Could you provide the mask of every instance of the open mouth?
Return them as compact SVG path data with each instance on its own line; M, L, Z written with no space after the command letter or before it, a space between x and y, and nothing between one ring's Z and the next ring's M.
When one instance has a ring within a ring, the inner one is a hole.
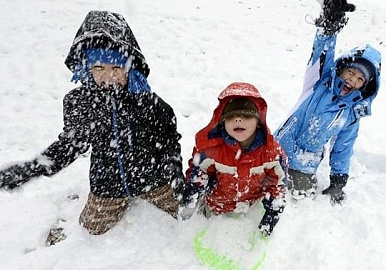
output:
M343 89L344 92L347 93L351 92L353 89L353 88L350 84L346 83Z
M245 130L245 128L238 127L233 129L235 132L240 132Z
M345 85L344 89L345 87L345 90L350 91L353 89L350 85Z
M108 84L104 82L102 84L102 88L110 91L119 91L123 90L124 87L119 83L109 84Z

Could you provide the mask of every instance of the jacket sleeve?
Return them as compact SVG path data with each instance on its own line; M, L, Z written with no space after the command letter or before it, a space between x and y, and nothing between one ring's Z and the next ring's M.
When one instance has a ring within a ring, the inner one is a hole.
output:
M285 180L284 171L279 164L276 166L267 170L266 171L266 184L263 189L263 193L268 194L269 194L269 197L278 198L284 198L285 193L285 189L284 178Z
M42 175L49 176L54 174L72 162L81 154L87 151L89 146L88 142L89 131L88 131L86 118L83 111L81 110L82 104L71 95L67 94L64 100L64 130L59 136L59 140L50 145L41 155L30 161L19 164L16 164L0 171L0 188L3 187L6 189L12 189L25 183L35 177L38 177Z
M289 116L312 94L315 89L317 89L319 84L327 83L330 79L332 69L335 65L334 61L335 53L336 39L336 35L323 35L322 31L318 29L315 35L312 50L311 56L308 62L304 78L303 85L303 89L301 94L297 102L294 106L290 111L288 115ZM320 89L326 89L321 87Z
M264 167L266 167L265 171L266 177L265 181L263 183L263 193L270 198L284 199L285 195L285 188L287 184L287 177L288 165L287 158L284 152L281 147L277 146L278 152L272 160L274 160L270 162Z
M325 82L325 78L329 78L331 73L331 69L334 65L335 50L336 42L336 35L323 35L322 31L318 29L314 39L312 53L307 66L306 72L304 77L303 88L303 92L302 96L316 88L316 86L321 82Z
M353 153L353 147L355 143L356 139L358 135L359 125L359 120L341 131L337 136L333 137L331 141L330 164L331 170L330 174L348 174L350 166L350 159Z
M41 155L46 161L44 175L48 176L56 173L70 164L82 154L88 150L90 145L89 141L90 139L90 119L87 103L82 97L82 93L80 89L75 89L65 96L63 103L63 111L64 125L63 132L60 133L57 140L46 149Z

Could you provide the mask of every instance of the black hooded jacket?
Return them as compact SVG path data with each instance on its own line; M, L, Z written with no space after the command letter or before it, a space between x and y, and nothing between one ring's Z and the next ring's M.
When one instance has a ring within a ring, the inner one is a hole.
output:
M173 181L183 179L179 140L181 136L176 130L176 118L171 107L153 92L146 92L135 94L124 90L118 93L101 89L95 85L93 87L82 85L68 93L64 98L63 107L64 127L57 140L44 151L39 158L22 166L23 170L12 170L11 168L0 173L3 177L5 187L12 188L40 175L53 175L70 164L80 155L84 153L91 147L90 178L90 186L93 193L102 197L116 197L137 196L157 188ZM124 19L121 15L102 11L92 11L87 16L79 30L65 62L72 72L77 62L83 60L83 49L98 46L117 49L134 56L132 68L139 70L144 74L149 74L149 69L132 32Z
M84 60L84 50L90 48L104 48L117 49L124 54L134 56L134 59L132 65L133 68L140 71L147 77L150 71L136 39L132 31L122 15L106 11L90 11L87 15L76 34L69 52L65 60L66 65L73 73L75 68L76 64Z
M181 178L181 167L180 146L178 142L180 135L176 130L176 119L171 107L154 93L144 93L140 97L129 94L119 96L119 101L109 97L103 98L98 89L90 90L84 87L80 87L67 94L64 99L64 131L59 135L59 139L41 154L54 163L45 169L44 174L49 175L54 174L71 163L81 154L87 151L90 145L92 147L90 171L90 182L91 190L94 194L104 197L136 196L163 185L177 178Z

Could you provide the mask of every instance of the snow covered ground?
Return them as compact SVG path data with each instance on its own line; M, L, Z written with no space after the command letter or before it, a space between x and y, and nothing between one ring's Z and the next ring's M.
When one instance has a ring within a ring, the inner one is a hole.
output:
M269 1L247 0L140 0L81 0L0 0L0 168L17 161L31 159L55 140L62 127L62 97L75 86L69 82L71 75L63 63L76 32L88 11L95 9L109 10L123 14L134 32L151 69L149 82L153 89L173 107L178 119L178 128L183 136L181 141L185 167L190 156L194 141L194 134L208 122L217 103L217 96L230 82L243 81L256 85L268 103L268 124L273 131L283 120L300 94L304 70L310 53L315 29L306 19L318 16L320 7L316 0L281 0ZM88 195L88 157L87 155L53 177L36 179L11 192L0 190L0 269L56 269L206 269L198 260L193 249L193 237L210 222L199 215L187 221L177 221L143 201L138 201L117 226L103 236L91 236L76 222ZM267 257L262 269L324 269L385 269L384 254L386 243L386 215L384 209L386 182L386 149L384 120L386 99L385 87L381 86L378 96L373 104L373 116L362 120L360 134L356 143L349 183L345 190L349 199L341 206L332 207L327 198L318 193L316 199L295 203L290 200L269 242ZM357 11L349 15L350 22L339 36L337 54L342 53L357 45L371 42L386 58L386 4L384 0L356 0ZM61 218L67 221L63 223L68 239L48 248L45 241L49 228ZM318 173L321 190L327 186L329 169L325 160ZM71 201L67 196L78 193L80 199Z

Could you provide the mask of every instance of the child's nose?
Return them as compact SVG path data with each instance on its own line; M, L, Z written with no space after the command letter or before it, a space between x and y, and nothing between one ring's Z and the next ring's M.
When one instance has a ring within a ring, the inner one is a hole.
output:
M118 78L117 74L113 71L108 71L110 72L106 72L103 77L103 80L107 82L113 82L118 80Z
M353 76L351 79L352 83L356 89L360 88L362 86L361 82L358 77Z

